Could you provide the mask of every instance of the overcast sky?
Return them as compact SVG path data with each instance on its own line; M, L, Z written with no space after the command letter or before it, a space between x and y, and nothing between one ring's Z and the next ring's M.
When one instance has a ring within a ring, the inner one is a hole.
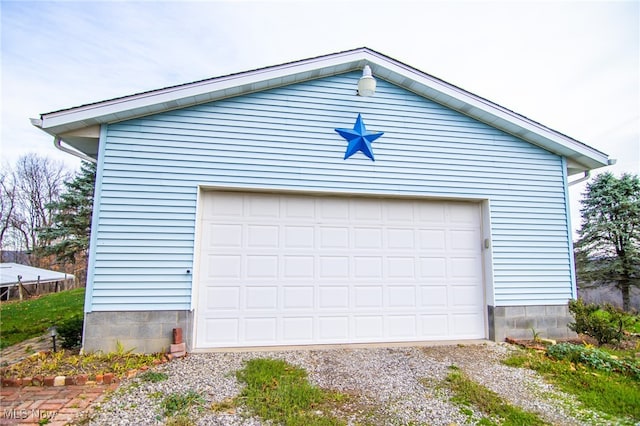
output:
M22 153L38 152L77 167L79 161L52 148L52 137L31 126L29 119L43 113L163 87L366 46L515 111L608 154L617 164L606 169L618 175L624 172L640 172L640 1L535 1L531 2L505 1L346 1L216 1L166 2L150 1L54 2L1 0L1 153L3 161L13 163ZM584 183L571 187L573 227L579 226L577 201L584 189Z

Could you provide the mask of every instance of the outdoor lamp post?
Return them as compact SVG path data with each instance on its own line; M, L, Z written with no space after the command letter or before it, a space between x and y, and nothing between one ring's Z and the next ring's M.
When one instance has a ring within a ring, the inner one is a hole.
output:
M50 335L52 339L53 353L57 352L56 343L56 338L58 334L56 326L52 326L49 330Z

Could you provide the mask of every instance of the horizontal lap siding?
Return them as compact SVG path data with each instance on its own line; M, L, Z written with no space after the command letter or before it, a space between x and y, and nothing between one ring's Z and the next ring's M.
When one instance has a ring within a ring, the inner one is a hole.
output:
M107 130L101 184L101 211L98 219L92 310L189 309L191 293L191 277L186 271L192 269L198 185L304 190L370 194L413 195L448 198L487 198L491 200L496 305L563 303L571 294L562 158L379 79L375 98L362 98L355 95L356 72L109 125ZM360 112L369 131L384 131L384 135L373 143L375 163L359 153L344 161L346 143L333 128L351 128Z

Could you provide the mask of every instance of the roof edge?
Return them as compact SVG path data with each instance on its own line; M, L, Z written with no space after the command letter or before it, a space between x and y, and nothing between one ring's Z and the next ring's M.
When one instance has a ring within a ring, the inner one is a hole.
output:
M214 83L242 80L252 76L258 76L265 73L272 73L306 65L311 64L331 58L336 59L360 53L376 54L381 57L385 56L365 47L325 55L273 65L258 68L224 75L166 87L113 98L40 114L40 120L45 128L50 127L44 123L46 119L63 115L72 112L94 109L114 103L121 103L122 101L146 98L183 91L196 88L205 88Z
M504 107L390 57L366 47L353 49L284 63L134 94L42 114L39 119L32 119L33 125L54 136L78 129L98 124L116 122L236 96L343 73L362 68L366 62L370 65L375 76L492 126L582 164L585 170L603 167L608 164L608 155L566 135Z

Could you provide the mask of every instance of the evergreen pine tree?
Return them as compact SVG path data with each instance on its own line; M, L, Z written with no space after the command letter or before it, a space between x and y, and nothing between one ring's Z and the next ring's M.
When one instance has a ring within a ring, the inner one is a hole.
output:
M96 167L94 163L83 162L80 171L73 180L65 183L66 190L61 196L58 202L52 203L49 207L55 212L51 226L40 229L39 236L42 242L41 251L43 255L54 255L61 263L69 263L86 262L88 255L95 183L96 177Z
M576 249L576 264L578 277L585 282L615 282L617 287L621 292L624 310L630 310L630 290L632 286L640 285L640 179L637 175L623 174L619 179L610 173L605 173L597 176L587 187L581 210L582 222Z

